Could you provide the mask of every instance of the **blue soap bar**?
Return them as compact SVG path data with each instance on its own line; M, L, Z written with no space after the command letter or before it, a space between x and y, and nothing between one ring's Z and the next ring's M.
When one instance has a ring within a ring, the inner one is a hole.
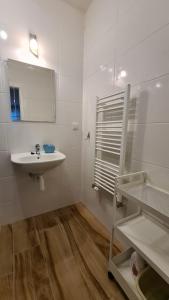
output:
M55 146L52 144L45 144L44 143L43 148L46 154L47 153L54 153L55 151Z

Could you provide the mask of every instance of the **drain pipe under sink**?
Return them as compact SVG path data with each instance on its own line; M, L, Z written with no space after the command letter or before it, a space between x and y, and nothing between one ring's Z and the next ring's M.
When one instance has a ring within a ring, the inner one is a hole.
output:
M43 175L39 175L38 178L40 186L40 191L45 191L45 185L44 176Z
M45 183L44 176L41 174L42 175L38 174L29 173L29 176L34 180L38 181L39 183L40 191L43 191L41 192L45 191Z

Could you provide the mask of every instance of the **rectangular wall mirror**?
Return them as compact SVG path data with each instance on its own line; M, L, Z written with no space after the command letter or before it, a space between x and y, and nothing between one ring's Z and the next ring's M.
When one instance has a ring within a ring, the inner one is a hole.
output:
M28 64L13 60L9 59L7 63L8 65L8 73L10 92L11 114L11 121L21 121L44 122L55 122L56 114L56 98L55 71L50 69Z

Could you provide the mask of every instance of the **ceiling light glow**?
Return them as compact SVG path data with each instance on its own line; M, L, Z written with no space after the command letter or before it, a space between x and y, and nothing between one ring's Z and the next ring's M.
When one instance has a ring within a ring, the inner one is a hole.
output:
M159 82L156 83L156 88L161 88L162 84Z

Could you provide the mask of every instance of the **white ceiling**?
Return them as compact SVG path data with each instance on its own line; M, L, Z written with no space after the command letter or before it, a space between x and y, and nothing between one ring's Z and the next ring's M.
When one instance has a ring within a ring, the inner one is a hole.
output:
M74 7L79 9L84 12L86 11L88 7L92 0L64 0Z

